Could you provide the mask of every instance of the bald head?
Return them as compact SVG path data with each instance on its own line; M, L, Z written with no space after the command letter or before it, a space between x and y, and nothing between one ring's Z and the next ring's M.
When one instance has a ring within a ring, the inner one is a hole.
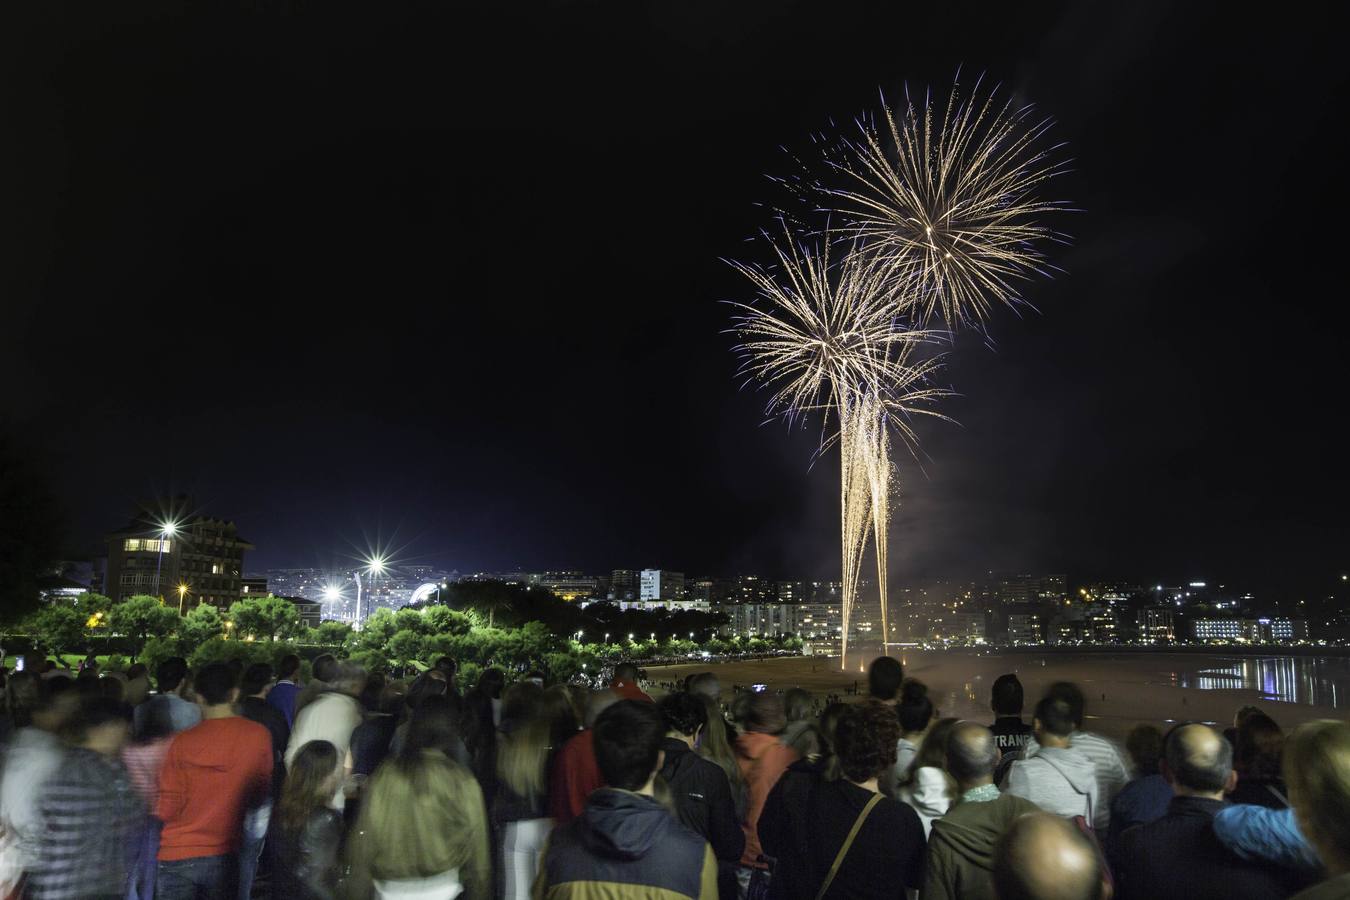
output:
M995 892L999 900L1097 900L1101 897L1102 877L1097 852L1084 836L1066 819L1046 813L1033 813L1016 819L996 845L993 871Z
M994 770L999 759L999 753L990 729L976 722L963 721L954 726L948 737L946 753L948 771L957 782L963 791L985 784L992 783Z
M1177 727L1166 737L1165 748L1164 774L1177 795L1222 799L1224 793L1233 786L1235 779L1232 767L1232 748L1228 741L1210 727L1200 724L1190 724Z

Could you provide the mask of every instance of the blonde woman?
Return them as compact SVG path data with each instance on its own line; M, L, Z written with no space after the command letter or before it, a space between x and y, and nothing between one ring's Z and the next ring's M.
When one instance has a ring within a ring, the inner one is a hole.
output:
M349 844L351 871L349 894L352 898L390 900L489 900L492 894L487 822L481 790L472 775L437 749L410 750L382 764L370 781Z
M699 755L718 765L727 775L738 817L744 818L748 800L746 786L720 706L716 701L702 694L694 694L704 705L706 719L697 749Z
M1284 775L1289 791L1289 799L1299 826L1315 849L1326 868L1330 879L1297 895L1296 900L1333 900L1350 896L1350 724L1337 720L1320 720L1303 725L1294 730L1285 744L1283 759Z
M502 720L497 741L497 789L493 798L491 815L496 845L499 849L500 895L505 900L526 900L539 867L541 853L554 823L548 815L548 798L546 776L550 756L552 724L546 713L542 689L526 680L508 688L502 697Z

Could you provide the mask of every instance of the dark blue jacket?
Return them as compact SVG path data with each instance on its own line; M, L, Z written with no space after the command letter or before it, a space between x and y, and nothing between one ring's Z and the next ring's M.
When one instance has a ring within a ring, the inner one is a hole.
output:
M1290 896L1309 883L1304 875L1244 860L1220 843L1213 826L1214 816L1229 805L1222 801L1178 795L1170 802L1167 814L1157 821L1126 830L1120 837L1119 862L1116 872L1119 900L1276 900Z
M665 807L650 797L610 787L593 791L580 818L554 829L533 892L534 900L589 900L599 897L717 900L717 863L707 842L678 822Z
M1153 822L1167 814L1169 805L1173 797L1173 790L1164 777L1158 773L1134 779L1127 784L1114 799L1111 804L1110 838L1114 843L1123 831L1133 826Z

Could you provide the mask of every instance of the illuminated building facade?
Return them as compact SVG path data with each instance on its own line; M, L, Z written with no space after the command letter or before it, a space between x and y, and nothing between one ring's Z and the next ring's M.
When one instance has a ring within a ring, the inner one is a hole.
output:
M1015 645L1032 644L1044 644L1042 618L1040 614L1028 613L1021 613L1008 615L1008 632L1010 642Z
M645 569L640 572L640 590L639 599L645 603L658 603L684 600L685 582L684 573L665 570Z
M1149 643L1171 642L1176 639L1175 616L1173 610L1166 607L1148 607L1138 611L1136 618L1138 625L1139 637L1142 642Z
M180 603L184 611L202 603L208 603L224 609L242 597L244 552L255 548L239 536L234 523L204 516L191 516L175 523L173 536L165 535L165 524L147 517L135 519L122 529L106 536L108 556L103 591L117 602L139 594L159 596L168 603Z
M588 599L596 593L600 579L593 576L586 576L579 572L544 572L534 583L564 600L571 602Z

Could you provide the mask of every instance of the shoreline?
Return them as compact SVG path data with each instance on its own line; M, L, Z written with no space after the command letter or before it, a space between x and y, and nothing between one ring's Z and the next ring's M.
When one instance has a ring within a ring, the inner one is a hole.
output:
M1008 672L1017 673L1025 689L1024 719L1051 682L1070 681L1081 686L1087 701L1087 728L1120 740L1137 723L1150 722L1165 730L1180 721L1200 721L1226 728L1239 706L1258 705L1287 730L1300 722L1324 718L1347 718L1343 705L1350 705L1350 654L1300 654L1261 652L1234 653L1228 648L1179 648L1128 650L1107 647L1095 653L1012 648L1010 653L983 648L963 652L906 650L897 653L907 676L925 683L940 715L992 722L988 696L994 679ZM732 698L734 687L764 682L773 691L799 686L821 699L830 694L842 694L855 683L866 694L866 671L840 671L837 657L788 657L749 662L739 660L646 667L648 682L677 682L691 673L709 671L718 675L726 702ZM1315 661L1295 661L1295 656L1328 658L1336 670L1315 686L1299 682L1298 666L1316 666ZM1315 695L1319 702L1295 702L1277 697L1275 688ZM1337 691L1344 674L1345 704ZM1264 690L1247 686L1254 681L1262 682Z

